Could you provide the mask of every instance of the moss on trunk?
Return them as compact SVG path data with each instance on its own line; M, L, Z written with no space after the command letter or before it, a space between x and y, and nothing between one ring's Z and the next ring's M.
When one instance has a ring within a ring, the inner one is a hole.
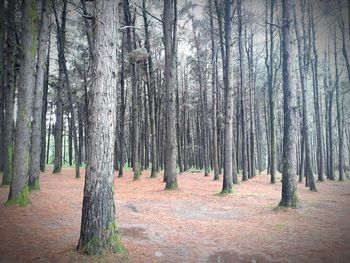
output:
M124 257L129 258L128 252L127 250L122 243L121 240L118 230L118 229L115 223L113 223L106 229L105 233L106 239L104 240L96 236L96 235L92 237L90 241L85 244L81 249L81 252L85 254L90 255L104 254L106 250L110 251L111 252L120 254Z
M9 199L5 204L7 206L16 205L21 206L25 206L29 204L30 204L29 195L29 191L28 186L26 186L21 190L23 191L19 192L17 196L13 199Z

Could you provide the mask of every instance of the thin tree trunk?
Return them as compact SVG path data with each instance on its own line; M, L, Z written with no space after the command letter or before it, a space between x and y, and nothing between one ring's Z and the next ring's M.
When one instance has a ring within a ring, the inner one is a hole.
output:
M154 74L153 61L151 53L150 40L149 41L150 36L149 31L149 23L147 17L146 8L145 4L146 0L143 0L142 5L143 3L143 15L145 31L145 45L146 49L149 54L148 59L148 63L149 85L148 97L149 105L151 138L151 160L152 164L150 177L153 178L157 176L157 142L156 140L157 136L156 132L155 113L156 108L155 104L155 100L156 86Z
M340 94L338 64L336 40L336 36L335 34L334 41L334 53L335 73L335 81L336 101L337 122L338 134L338 165L339 177L339 181L343 181L344 179L344 172L343 168L344 154L343 137L342 118L340 100Z
M296 13L294 7L294 25L296 34L298 50L298 57L299 69L300 79L302 91L302 105L303 103L302 112L303 136L303 141L305 148L305 175L308 179L310 190L316 192L317 190L314 178L311 161L311 151L309 133L309 122L308 118L307 97L307 92L306 81L304 73L304 66L302 56L303 56L301 38L299 31L299 26L297 23Z
M71 126L73 139L74 143L75 163L75 176L76 178L80 178L80 168L78 158L79 160L78 140L77 135L74 109L72 99L72 94L69 77L66 60L65 55L64 46L64 39L61 34L63 32L60 27L56 10L54 6L53 7L57 27L58 31L57 30L58 38L58 43L59 51L58 49L59 57L59 62L61 62L62 63L63 71L65 78L65 84L67 89L68 97L68 102L69 110L71 114Z
M46 57L46 69L44 83L44 94L42 110L41 123L41 145L40 166L40 170L41 172L45 172L46 166L46 120L48 104L48 95L49 81L50 55L51 35L49 31L48 48L48 49Z
M322 126L323 120L322 113L320 96L318 80L318 57L316 43L316 37L314 20L312 7L310 8L311 18L310 20L312 32L312 44L314 57L313 68L312 66L313 72L314 85L315 95L315 108L316 122L317 138L317 142L318 148L317 146L318 158L318 181L322 182L324 179L324 167L323 132L323 124Z
M214 37L214 24L213 20L214 10L214 5L213 0L209 0L210 20L211 47L211 74L212 96L212 146L213 144L212 153L212 160L214 171L214 181L220 180L219 174L218 155L218 145L217 124L217 96L216 89L217 91L216 82L216 52L215 54L216 49Z

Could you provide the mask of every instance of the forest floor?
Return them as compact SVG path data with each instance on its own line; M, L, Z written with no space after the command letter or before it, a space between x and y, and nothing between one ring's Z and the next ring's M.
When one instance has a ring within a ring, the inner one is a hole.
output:
M302 207L298 209L274 209L280 200L281 182L271 186L268 175L258 175L253 179L235 186L235 192L230 195L218 195L222 183L212 181L212 177L204 177L202 173L185 173L178 176L180 190L172 192L163 191L162 174L156 179L147 178L149 172L144 172L140 181L132 181L132 172L126 172L124 178L115 178L117 219L123 242L130 253L130 262L150 263L155 262L209 262L213 263L240 262L255 263L270 262L350 262L350 181L317 183L318 193L309 192L303 185L298 184L298 192ZM74 179L74 169L65 168L61 175L53 175L49 172L41 175L41 190L30 194L31 204L26 207L7 207L3 205L8 195L8 188L0 187L0 262L123 262L123 259L114 255L96 257L92 260L75 252L74 248L79 238L84 178Z

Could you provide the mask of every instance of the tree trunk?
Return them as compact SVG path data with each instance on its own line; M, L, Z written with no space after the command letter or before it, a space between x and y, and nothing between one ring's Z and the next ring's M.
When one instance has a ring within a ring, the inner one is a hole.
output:
M335 81L336 101L337 122L338 134L338 165L339 177L339 181L343 181L344 179L343 161L344 159L343 133L342 122L342 118L341 109L339 80L338 65L337 52L336 39L336 35L334 38L334 53L335 73Z
M284 121L283 148L283 161L282 184L282 198L278 206L291 207L297 207L297 201L296 162L296 125L295 121L296 109L296 104L295 100L296 96L296 88L292 80L292 61L293 57L292 52L292 35L291 18L290 13L292 9L292 2L287 0L282 0L282 47L281 45L283 59L282 63L283 91L284 107L283 105Z
M63 107L62 96L64 84L64 70L63 65L61 59L62 59L60 54L58 54L59 68L58 84L55 96L56 94L55 125L54 135L55 143L54 161L54 165L53 174L60 173L62 168L62 142L63 120ZM57 38L57 49L60 49L59 45L60 41L64 50L65 40L66 19L67 9L67 0L63 0L63 8L61 16L61 23L60 27L56 22L57 34L56 32ZM54 3L54 1L51 2ZM61 32L58 31L61 30ZM61 38L61 40L58 39Z
M314 20L312 7L310 7L311 18L310 20L312 32L312 44L314 57L314 61L312 66L313 72L314 87L315 97L315 107L317 139L318 167L318 181L322 182L324 179L324 158L323 135L323 120L322 113L320 96L318 80L318 56L316 44L316 37Z
M214 171L214 181L220 180L219 174L218 155L218 145L217 122L217 96L216 89L217 91L216 82L216 51L214 33L214 24L213 20L214 12L214 5L213 0L209 0L210 20L211 47L211 74L212 96L212 147L213 145L212 152L212 160Z
M151 144L151 160L152 164L150 177L154 179L157 175L157 154L156 127L155 118L156 120L155 111L155 102L156 86L154 74L153 61L151 53L149 28L149 23L147 18L146 7L146 0L143 0L142 4L143 8L143 16L145 32L145 46L148 53L149 54L148 59L148 63L149 85L148 95L149 107L150 118Z
M2 185L10 185L12 180L13 172L13 142L14 114L15 92L14 59L15 61L15 42L16 44L15 35L15 14L16 8L15 1L8 1L8 4L6 14L7 25L6 34L6 49L4 65L6 70L5 75L5 118L4 141L4 163L3 172Z
M276 183L276 175L275 177L276 169L276 140L275 115L276 99L274 83L273 78L274 80L274 60L273 56L274 48L274 38L273 33L274 14L275 0L271 0L270 5L270 11L269 32L266 28L266 42L269 38L270 47L268 49L268 45L266 45L266 64L268 75L268 86L269 104L270 126L270 156L269 161L270 159L269 171L271 175L271 183ZM266 11L266 21L268 16L268 8ZM268 25L268 23L265 24Z
M233 79L232 48L232 26L233 10L231 0L225 0L225 45L226 49L225 64L225 70L224 75L226 76L224 85L225 89L225 126L224 159L224 177L223 182L222 193L232 193L233 178L236 172L236 169L233 165L234 154L233 145L233 117L234 113L233 88Z
M43 104L42 108L41 125L41 146L40 165L40 170L41 172L45 172L46 166L46 120L48 104L48 95L49 81L50 55L51 35L49 31L48 48L48 49L46 57L46 69L44 81L44 87Z
M13 167L13 178L11 184L8 201L8 204L26 205L29 203L28 188L28 176L30 157L30 143L31 121L33 101L34 85L34 76L36 48L35 37L37 25L36 22L36 0L24 0L22 6L21 31L20 67L18 85L18 111L16 123L15 140Z
M124 52L125 36L123 32L122 37L121 58L121 65L120 86L121 91L120 100L120 136L119 140L120 162L119 166L118 177L123 177L123 173L125 164L125 112L126 108L125 103L126 105L125 92L125 79L124 70L125 72L124 64L125 66L124 57Z
M238 0L237 2L238 24L237 22L238 28L238 38L239 72L239 77L240 99L240 116L242 136L241 138L242 140L242 171L243 169L242 181L247 181L249 172L248 169L247 143L246 132L246 126L245 101L245 90L244 86L243 67L243 53L242 26L242 7L241 0Z
M299 27L296 16L295 7L294 8L294 25L296 34L298 50L298 58L300 78L301 85L302 91L302 109L303 143L306 148L302 147L305 151L305 175L308 179L310 190L316 192L317 190L314 178L311 161L311 151L309 133L309 122L308 118L307 97L307 92L306 81L304 73L304 69L305 65L303 63L303 52L301 42L301 37L299 31Z
M80 168L78 160L79 158L77 131L76 131L74 107L73 106L72 95L70 83L67 66L65 55L64 44L64 40L65 38L61 36L63 32L59 25L57 13L55 7L53 6L55 17L57 29L58 41L58 45L59 63L61 63L63 68L63 72L65 77L65 84L67 89L68 97L68 103L69 109L71 116L71 126L72 134L74 142L75 164L75 176L76 178L80 178Z
M1 153L0 162L0 172L3 172L4 161L5 151L4 145L5 131L4 133L5 127L5 114L4 116L5 110L5 75L4 60L5 26L5 0L0 0L0 155Z
M39 190L40 188L39 184L40 166L41 142L41 128L42 120L43 98L45 80L46 64L46 57L49 34L50 13L49 11L48 0L42 0L41 21L39 28L39 33L38 52L36 70L35 83L34 98L33 111L32 132L31 137L30 158L30 162L29 179L28 186L30 190Z
M115 40L117 39L117 2L110 0L104 1L96 1L95 5L93 38L95 42L92 60L92 75L95 76L92 80L92 87L90 95L88 125L88 152L93 154L88 154L85 181L80 238L77 249L87 254L101 254L106 250L110 250L114 252L127 253L121 243L115 219L114 186L113 164L114 160L114 149L116 125L115 121L116 117L116 105L117 65Z
M166 141L165 168L164 175L166 179L166 183L165 190L173 190L177 189L176 158L177 148L176 141L176 118L175 95L175 67L176 47L177 8L177 0L164 0L164 7L163 18L164 16L163 28L165 52L165 70L166 110Z

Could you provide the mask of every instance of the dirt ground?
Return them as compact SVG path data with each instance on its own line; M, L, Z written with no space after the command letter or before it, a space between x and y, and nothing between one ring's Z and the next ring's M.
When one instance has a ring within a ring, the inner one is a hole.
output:
M217 194L221 188L221 182L214 182L211 177L204 177L202 173L186 173L178 176L180 190L175 192L163 192L162 174L156 179L148 179L148 173L144 172L140 181L132 182L132 173L128 172L123 178L116 178L116 211L123 242L128 250L131 262L195 262L204 263L245 262L249 263L276 262L350 262L350 181L340 182L326 182L318 184L319 193L311 193L302 185L297 185L302 207L296 210L274 210L280 199L281 183L270 185L268 175L259 175L254 179L236 186L234 194L223 196ZM73 169L66 168L61 175L53 175L49 172L41 175L41 191L30 193L31 204L26 207L6 207L2 205L6 200L9 188L0 188L0 262L83 262L90 261L74 252L74 248L78 241L80 228L82 195L84 179L75 179ZM116 256L111 262L122 262ZM105 262L104 257L92 261Z

